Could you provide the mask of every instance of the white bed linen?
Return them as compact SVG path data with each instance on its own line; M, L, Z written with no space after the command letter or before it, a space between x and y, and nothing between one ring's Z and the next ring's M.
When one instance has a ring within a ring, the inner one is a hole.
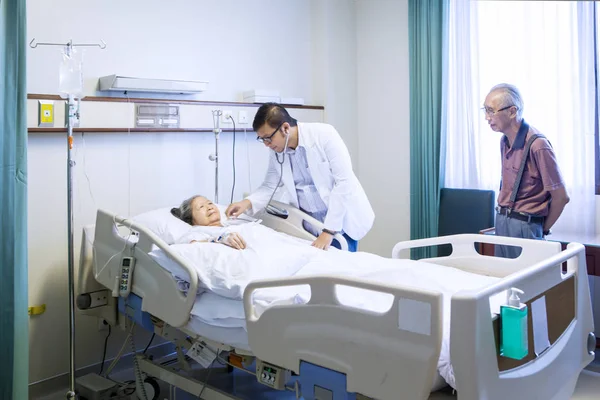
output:
M456 387L450 356L449 346L450 340L450 313L451 295L461 290L477 289L496 282L498 278L469 273L458 269L429 263L383 258L367 253L332 252L322 252L321 257L310 262L298 271L294 276L333 274L360 278L376 282L440 291L443 295L443 337L438 369L440 374L449 385ZM195 320L213 327L229 328L237 330L238 334L245 329L246 325L242 301L223 297L211 292L207 292L200 295L192 311ZM276 305L306 303L310 297L309 289L305 286L262 289L255 292L253 300L259 314L271 306ZM360 289L341 286L337 292L340 303L351 306L381 312L387 311L391 305L391 298L388 294L368 292ZM491 313L498 313L500 305L505 301L505 293L500 293L491 299Z
M201 285L208 292L200 295L198 302L191 312L198 320L211 326L238 329L245 329L245 320L239 317L243 311L241 300L245 288L251 281L263 279L325 274L359 278L376 282L438 291L443 294L443 338L438 371L451 386L456 387L449 354L450 306L451 296L458 291L481 288L496 282L498 278L469 273L458 269L434 264L403 259L390 259L363 252L351 253L332 248L328 251L316 250L309 242L276 232L269 228L256 224L245 224L233 227L213 228L208 234L206 227L195 229L183 238L182 243L170 246L172 250L188 260L196 267ZM253 301L259 314L269 307L278 304L306 303L311 296L306 286L290 287L262 289L253 293ZM391 296L381 293L372 293L359 289L341 286L338 292L338 298L342 304L383 312L387 311L391 305ZM195 238L202 238L209 234L220 234L233 231L240 232L249 247L241 252L220 244L206 243L188 243ZM179 279L186 279L186 273L159 249L155 249L149 255ZM502 293L491 299L491 313L497 313L506 296Z

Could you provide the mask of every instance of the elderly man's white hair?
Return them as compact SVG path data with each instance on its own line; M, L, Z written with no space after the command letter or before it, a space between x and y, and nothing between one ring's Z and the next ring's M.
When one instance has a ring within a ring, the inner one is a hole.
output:
M524 105L520 92L516 86L509 84L503 83L494 86L490 91L490 93L498 91L503 93L503 107L514 105L517 109L517 115L520 120L522 117Z

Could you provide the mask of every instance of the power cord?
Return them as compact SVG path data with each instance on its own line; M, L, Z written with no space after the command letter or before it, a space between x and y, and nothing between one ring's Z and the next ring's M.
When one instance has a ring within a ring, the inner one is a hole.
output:
M111 334L111 326L109 323L108 328L108 333L106 337L105 337L103 354L101 366L99 375L102 375L106 358L108 340Z
M251 194L252 190L251 167L250 162L249 147L246 128L244 126L244 137L246 152L247 165L248 179L248 185L249 191Z
M146 353L152 342L155 337L155 333L153 333L150 340L149 341L143 352L143 354L147 354Z
M207 376L203 384L203 386L197 398L199 399L197 400L202 400L202 397L201 397L209 381L210 375L212 371L212 366L213 368L214 363L219 357L220 351L217 351L217 357L211 363L208 368L208 371Z
M232 151L233 177L233 182L231 195L230 204L233 203L234 192L235 188L236 180L235 156L236 131L235 123L234 119L230 114L229 117L231 120L233 124L233 147Z
M149 400L145 388L145 384L139 364L137 356L137 351L134 340L134 331L133 333L129 336L131 347L133 354L134 367L134 371L136 382L136 389L141 389L142 400Z
M131 217L131 134L131 129L129 125L128 126L127 131L128 153L128 217ZM127 99L127 103L129 104L130 103L130 99L128 95L127 91L124 91L124 94Z

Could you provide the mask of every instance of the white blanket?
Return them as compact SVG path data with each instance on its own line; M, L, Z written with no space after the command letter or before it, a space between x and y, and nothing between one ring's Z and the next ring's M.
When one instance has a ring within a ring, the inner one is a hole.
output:
M258 223L246 223L246 224L223 227L195 227L179 239L176 244L170 246L172 250L187 260L196 267L200 287L227 298L241 299L246 286L250 281L272 278L282 278L292 276L323 251L310 246L310 242L277 232ZM179 280L189 281L189 275L176 263L166 256L162 250L155 248L149 255L162 266L169 271ZM237 250L222 244L203 242L210 238L218 237L231 232L238 232L248 244L245 250Z
M438 370L441 376L452 386L456 387L449 356L450 330L450 308L451 296L458 291L481 288L496 282L497 278L470 273L454 268L428 263L402 259L390 259L364 252L352 253L331 249L325 252L311 247L309 242L278 233L261 225L246 224L241 226L226 228L213 228L215 232L206 233L206 228L181 239L186 243L194 237L201 238L209 234L221 234L224 229L237 231L244 237L249 247L245 250L235 250L219 244L205 243L181 244L172 245L171 249L187 259L196 267L202 287L210 291L202 295L202 300L196 303L192 313L208 323L229 327L244 327L242 297L245 287L254 280L325 274L333 274L364 279L370 281L438 291L443 294L443 338ZM278 304L299 304L307 302L310 297L308 288L301 286L261 289L253 293L253 301L259 314L269 307ZM387 311L392 304L388 294L381 293L367 293L363 290L341 286L337 294L341 304L378 311ZM185 273L160 250L155 250L150 254L157 262L180 278L185 279ZM491 313L497 312L505 297L503 292L491 299ZM216 304L222 304L218 312Z

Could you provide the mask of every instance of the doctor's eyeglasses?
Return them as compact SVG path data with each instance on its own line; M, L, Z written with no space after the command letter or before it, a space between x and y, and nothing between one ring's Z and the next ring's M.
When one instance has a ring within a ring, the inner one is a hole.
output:
M271 135L263 137L257 136L256 139L258 141L265 144L268 144L272 142L272 138L277 132L281 127L283 124L282 122L275 130Z

